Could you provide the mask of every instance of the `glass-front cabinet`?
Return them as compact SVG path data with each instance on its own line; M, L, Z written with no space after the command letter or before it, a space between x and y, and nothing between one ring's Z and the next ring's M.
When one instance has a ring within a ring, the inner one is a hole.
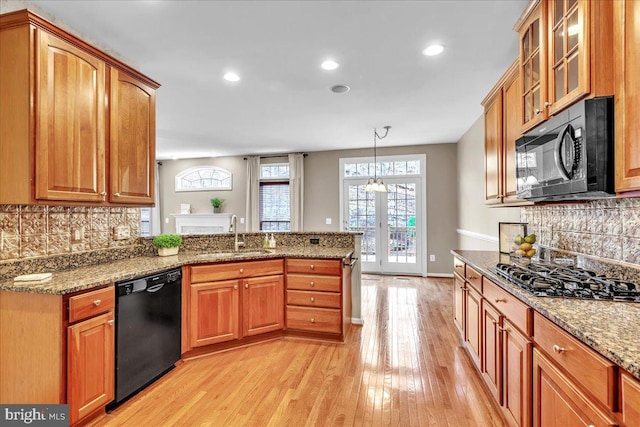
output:
M546 40L544 28L545 16L543 3L539 3L519 28L520 38L520 67L522 113L522 125L524 130L532 127L545 119L544 106L546 99L546 80L545 65Z
M584 95L590 93L590 69L589 56L587 51L589 36L587 22L589 2L582 0L550 0L548 7L549 46L548 78L549 115L553 114Z

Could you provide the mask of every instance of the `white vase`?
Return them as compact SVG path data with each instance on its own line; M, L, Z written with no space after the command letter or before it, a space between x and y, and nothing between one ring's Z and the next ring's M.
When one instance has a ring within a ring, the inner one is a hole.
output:
M158 255L161 256L170 256L175 255L179 252L179 247L170 247L168 248L157 248L158 250Z

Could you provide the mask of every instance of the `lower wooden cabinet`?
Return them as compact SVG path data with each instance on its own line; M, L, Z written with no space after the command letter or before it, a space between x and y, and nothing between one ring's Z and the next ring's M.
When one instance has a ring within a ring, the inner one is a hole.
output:
M284 325L284 281L282 275L253 278L244 280L243 299L243 336L250 336L283 329Z
M481 339L481 304L482 296L475 288L468 286L465 292L465 305L466 309L465 318L465 343L470 354L479 371L481 368L481 350L482 346Z
M557 368L553 362L542 354L538 349L534 348L533 353L533 376L534 380L533 399L533 419L535 427L609 426L617 426L616 422L584 394L562 371Z
M502 342L500 337L502 326L503 318L498 311L485 301L482 301L482 316L481 329L482 333L481 340L482 344L481 371L486 383L494 397L502 405L502 350L501 352Z
M70 423L72 424L104 406L114 399L114 311L109 311L108 313L89 319L68 327L68 356L67 389L70 417Z
M458 330L463 339L465 339L464 332L464 318L465 310L464 306L465 292L465 284L464 279L454 273L453 303L453 314L454 324Z
M622 424L625 427L640 426L640 382L629 374L625 372L621 372L621 400Z
M528 337L520 332L509 320L505 318L501 330L502 340L502 409L507 419L512 426L522 427L531 425L532 395L532 353L533 343Z
M239 304L240 280L229 280L228 281L210 282L191 285L191 292L190 299L191 305L189 330L191 347L198 347L236 339L240 338L239 317L240 309Z

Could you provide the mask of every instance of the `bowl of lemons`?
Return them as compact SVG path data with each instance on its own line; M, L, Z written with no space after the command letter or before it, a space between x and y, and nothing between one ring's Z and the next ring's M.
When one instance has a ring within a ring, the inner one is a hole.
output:
M536 238L535 234L530 234L525 236L518 235L514 238L514 242L512 246L513 251L512 254L518 257L531 258L536 254L536 249L533 244L536 242Z

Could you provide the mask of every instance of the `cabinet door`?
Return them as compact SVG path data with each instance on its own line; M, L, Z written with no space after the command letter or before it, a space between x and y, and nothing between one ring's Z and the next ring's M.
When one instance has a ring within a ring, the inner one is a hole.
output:
M502 333L502 360L503 374L502 378L503 392L503 411L512 425L522 427L531 425L532 379L532 342L512 325L508 319L504 319Z
M481 338L482 348L482 367L481 371L486 383L494 397L502 405L502 357L500 333L502 318L499 312L484 300L482 303L482 333Z
M596 404L590 400L548 359L534 347L533 354L533 368L534 388L533 392L534 422L534 427L600 426L616 426L615 421L598 409Z
M37 30L37 50L36 85L38 89L35 132L35 198L41 200L99 202L104 201L106 196L105 159L105 62L44 31Z
M465 341L470 354L474 362L479 370L481 367L481 362L480 358L481 352L481 294L474 289L473 287L467 286L465 297L465 306L466 310L465 319Z
M190 340L191 347L197 347L236 339L240 338L239 319L239 281L235 280L211 282L191 285L191 297Z
M457 274L454 274L454 290L453 295L454 323L464 340L466 338L464 332L464 301L465 297L464 292L465 285L464 280L457 276Z
M82 322L68 328L68 377L67 392L71 424L103 406L113 400L114 390L114 313L111 311L105 314Z
M502 185L503 203L515 202L522 201L517 198L517 183L516 170L517 168L515 142L521 135L522 111L519 104L521 90L519 73L514 70L513 74L507 78L503 88L503 117L502 130L503 134L502 145Z
M521 132L527 130L546 119L545 113L546 95L546 47L545 16L544 11L545 3L541 2L522 25L519 31L520 35L519 57L520 61L521 100L522 124Z
M615 124L616 144L615 148L616 162L616 191L620 192L632 190L640 190L640 80L636 77L640 68L640 1L615 1L614 5L615 69Z
M154 204L155 156L155 89L116 69L111 69L110 116L110 201L114 203L124 203L146 205Z
M586 0L549 0L547 8L549 46L548 59L548 83L549 115L553 115L584 95L590 93L590 68L588 44L590 35L588 22L590 2Z
M243 293L243 336L249 336L284 329L284 280L282 275L272 276L245 279Z
M501 185L502 173L502 92L500 89L494 97L485 104L485 114L484 112L485 124L485 204L489 205L502 203L502 197L503 197Z

